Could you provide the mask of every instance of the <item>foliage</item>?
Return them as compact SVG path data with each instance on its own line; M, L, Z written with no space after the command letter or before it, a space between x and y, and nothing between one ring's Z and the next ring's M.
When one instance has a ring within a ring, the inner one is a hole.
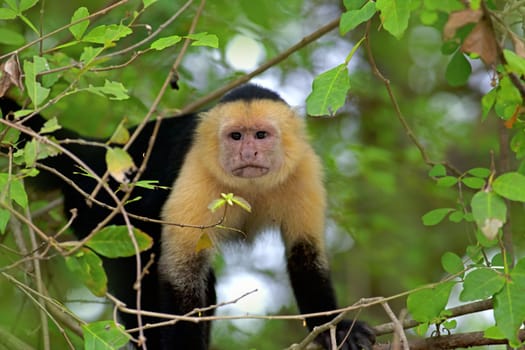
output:
M13 327L14 338L3 337L20 349L41 343L41 348L80 347L99 349L120 348L130 337L107 316L105 321L85 322L72 315L66 306L54 300L67 301L66 290L82 284L98 297L106 294L107 282L102 257L132 256L151 246L151 239L144 233L125 225L105 227L79 242L68 234L67 226L49 198L33 192L27 184L39 180L38 161L66 150L48 134L65 126L92 135L110 135L110 142L92 144L105 150L108 174L99 177L76 158L81 173L104 184L109 175L121 183L123 193L131 186L155 187L155 180L135 184L127 175L136 167L126 150L131 138L124 125L149 121L156 110L162 115L202 108L225 90L250 78L274 78L281 84L294 79L302 89L305 81L313 87L305 102L308 115L324 117L310 120L313 141L326 162L331 221L337 224L337 243L328 242L333 254L335 279L347 305L360 296L393 295L387 298L396 308L406 307L422 334L432 325L455 329L454 315L448 307L457 287L461 303L490 299L494 323L479 329L496 344L502 339L517 348L522 342L518 332L525 319L525 260L523 256L523 204L525 200L525 124L523 117L525 54L521 14L525 6L522 0L501 1L419 0L344 0L342 9L314 0L279 2L242 2L238 10L225 1L208 2L202 9L190 1L180 6L163 0L105 2L96 0L83 7L74 1L3 0L0 4L0 95L8 94L26 103L14 117L18 122L41 112L51 118L39 131L31 132L4 118L0 126L1 147L5 150L0 176L0 248L5 254L0 259L0 293L7 295L0 331L14 324L43 329L38 335ZM228 324L218 343L257 348L273 348L278 334L281 348L301 337L301 324L291 317L286 325L293 332L274 332L284 324L269 322L247 340L243 329ZM242 34L258 41L264 56L274 59L245 75L228 62L228 45L236 34ZM248 202L230 193L211 206L236 204L249 209ZM343 255L351 247L347 234L339 231L350 231L359 249ZM22 134L32 138L22 147L16 142ZM44 220L35 215L43 207L49 213ZM329 8L330 15L318 17L319 8ZM170 84L181 88L175 93L166 90ZM491 88L481 88L480 80L489 81ZM384 315L372 314L369 319L384 320ZM203 235L204 248L212 243ZM280 36L274 28L286 28ZM63 318L54 317L57 307Z

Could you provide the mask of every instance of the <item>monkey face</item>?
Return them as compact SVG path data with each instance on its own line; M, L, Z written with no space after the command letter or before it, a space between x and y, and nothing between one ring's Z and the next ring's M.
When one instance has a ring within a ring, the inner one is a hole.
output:
M236 177L249 178L254 178L266 175L270 172L280 169L283 161L283 157L281 150L279 134L274 126L269 123L258 123L249 125L233 124L223 129L220 138L220 159L221 165L226 172Z
M255 99L249 100L234 100L221 103L205 113L201 114L202 121L197 129L194 149L198 153L196 158L203 160L200 163L215 180L228 186L230 191L242 189L249 189L250 193L264 191L280 185L289 178L302 157L311 150L304 133L304 121L284 102L280 100Z
M261 101L252 101L250 102L242 102L226 103L215 111L219 125L218 140L219 162L223 171L230 176L238 178L254 179L280 171L284 162L285 154L282 143L280 125L278 121L282 112L281 108L286 109L284 104L280 102L271 102L265 101L265 109L261 108ZM269 110L268 105L274 107Z

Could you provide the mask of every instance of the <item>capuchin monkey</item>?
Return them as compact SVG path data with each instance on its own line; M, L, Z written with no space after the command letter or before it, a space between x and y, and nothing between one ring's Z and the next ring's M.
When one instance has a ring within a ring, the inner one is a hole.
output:
M186 226L166 225L136 220L132 224L152 236L155 242L153 248L142 254L142 261L148 261L152 252L157 258L142 282L142 309L184 316L195 309L216 304L215 277L211 264L212 259L221 244L232 242L251 242L256 235L269 228L279 229L286 250L287 268L300 313L315 313L336 309L337 305L329 272L324 239L326 200L321 161L307 141L304 122L277 93L257 85L247 84L229 92L212 108L205 112L163 119L142 179L158 180L160 186L169 186L171 190L151 190L135 187L130 198L142 198L126 205L127 212ZM177 322L171 326L145 330L148 349L174 349L207 350L210 342L210 322ZM72 225L79 238L87 235L110 211L95 205L88 206L84 197L65 182L60 181L66 214L74 207L79 212ZM134 258L105 260L110 288L129 307L134 308L136 295L133 287L136 277ZM348 350L371 349L375 341L373 331L362 321L343 320L337 324L336 340L338 348ZM54 168L66 176L88 193L96 187L96 180L80 175L73 161L64 154L42 160L46 166ZM67 143L68 148L100 175L106 171L105 149ZM149 122L128 150L136 164L141 164L154 128L154 122ZM251 205L251 212L235 206L212 212L207 206L226 192L241 197ZM306 324L310 330L331 320L334 316L307 317ZM58 139L79 138L78 134L68 130L58 130L52 135ZM329 331L319 335L316 341L327 349L332 349ZM45 121L41 116L30 118L28 126L38 131ZM8 100L0 100L4 115L19 108ZM136 316L122 314L127 329L137 327ZM98 200L111 204L110 196L99 190ZM203 248L197 244L205 234L212 246ZM122 218L114 218L111 224L123 224ZM111 179L110 186L116 189L119 185ZM145 318L150 323L157 320Z

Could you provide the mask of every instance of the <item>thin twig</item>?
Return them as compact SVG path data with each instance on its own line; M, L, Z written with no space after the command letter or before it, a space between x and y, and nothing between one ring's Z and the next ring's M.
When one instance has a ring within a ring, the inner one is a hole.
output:
M174 15L160 25L157 29L142 40L124 49L107 54L100 57L101 59L105 59L110 58L115 56L119 56L134 50L135 49L152 40L165 29L185 11L186 11L191 4L192 4L193 0L189 0L177 10Z
M121 0L88 16L77 20L61 27L41 36L37 39L22 46L13 51L7 53L3 55L0 55L0 60L12 55L16 54L55 35L60 32L65 30L77 24L90 19L103 15L117 7L118 7L130 1L128 0Z
M438 163L432 160L428 154L423 144L419 141L403 114L391 87L390 81L382 74L377 65L371 48L370 39L370 31L371 21L368 21L367 24L365 36L366 48L367 56L373 72L376 77L382 81L386 89L393 107L394 107L395 113L407 136L416 147L418 149L423 160L426 164L432 166L438 164L442 164L454 174L458 176L462 174L457 168L447 162Z
M43 344L45 350L50 350L51 348L49 330L49 324L48 319L46 315L47 312L45 302L39 295L37 299L42 306L39 310ZM44 285L41 270L40 259L33 259L32 262L33 263L34 277L36 285L36 289L40 295L43 295L43 289L44 291L43 283ZM32 229L32 225L27 225L29 234L30 242L34 252L38 247L37 241L36 239L34 230ZM29 222L33 222L32 221L28 207L25 211L26 218Z
M395 332L394 333L398 339L400 344L393 346L392 350L399 350L402 345L403 350L409 350L407 337L404 331L402 323L396 316L391 309L387 302L381 304L386 313L389 317L394 325Z

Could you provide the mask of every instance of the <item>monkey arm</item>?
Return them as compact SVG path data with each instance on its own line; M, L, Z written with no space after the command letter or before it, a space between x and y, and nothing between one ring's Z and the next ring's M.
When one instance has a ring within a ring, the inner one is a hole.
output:
M287 257L288 270L292 287L301 313L312 313L332 310L337 308L336 300L328 268L327 268L323 258L319 256L319 249L310 243L306 242L297 242L290 250ZM337 324L336 338L339 345L344 342L342 349L354 350L367 349L371 349L375 339L373 332L365 323L358 321L344 320ZM310 331L315 327L331 321L336 315L307 318L306 322ZM330 336L329 332L324 332L315 340L327 349L331 348Z
M209 262L209 252L203 251L186 256L181 252L176 252L172 255L168 255L173 259L178 259L176 267L165 261L162 257L169 256L163 254L160 261L159 298L162 312L174 315L186 315L196 309L216 304L215 281L215 276ZM209 322L196 323L184 321L178 321L172 326L160 328L160 341L163 349L186 349L205 350L209 347L210 326ZM194 313L190 315L195 317L213 315L213 310L202 313Z
M297 303L301 313L315 313L333 310L337 308L337 304L325 251L324 242L325 212L326 205L319 160L312 152L298 167L296 176L287 188L294 196L288 197L289 203L284 207L288 208L288 215L284 216L281 227L282 235L287 247L287 266L290 279ZM371 349L375 339L373 332L365 323L359 321L343 320L337 324L336 339L341 348L348 350ZM336 315L307 318L306 323L310 330L332 320ZM331 349L330 332L324 332L315 340L326 349Z
M214 252L213 248L199 250L197 246L200 238L203 234L207 234L214 241L213 228L203 229L185 226L167 225L162 229L161 252L158 269L160 278L159 285L159 295L162 312L177 315L185 315L199 308L205 307L216 303L215 284L215 276L210 261ZM217 223L220 218L212 216L207 207L218 191L202 169L200 164L190 151L188 160L174 184L173 189L162 210L162 219L168 222L190 225L205 225ZM210 322L204 322L196 323L184 321L179 321L173 326L161 328L161 339L162 349L186 349L205 350L209 347ZM203 314L208 315L214 314L212 310ZM199 316L197 313L190 316Z

